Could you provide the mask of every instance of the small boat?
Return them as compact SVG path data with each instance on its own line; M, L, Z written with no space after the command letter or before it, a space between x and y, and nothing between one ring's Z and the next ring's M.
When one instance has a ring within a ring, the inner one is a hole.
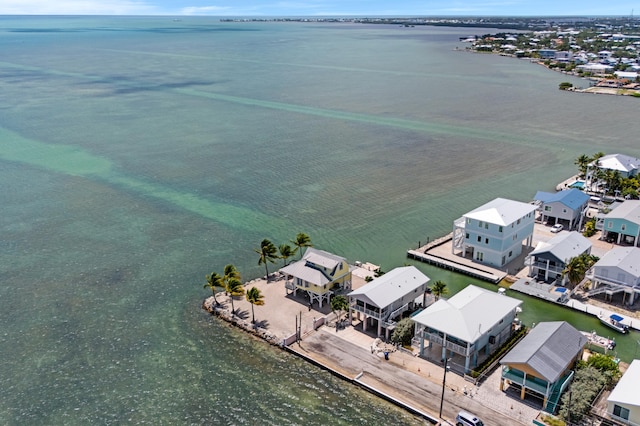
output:
M621 323L625 319L617 314L613 314L608 317L601 315L599 317L600 321L604 324L613 329L619 332L624 334L628 333L629 329L627 325Z

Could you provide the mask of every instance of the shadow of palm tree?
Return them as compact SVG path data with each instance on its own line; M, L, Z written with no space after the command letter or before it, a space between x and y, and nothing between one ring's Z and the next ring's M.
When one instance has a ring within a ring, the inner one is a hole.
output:
M249 311L236 309L235 315L236 317L241 319L244 320L248 319L250 317L250 313L248 312Z
M269 325L269 324L268 320L262 320L260 321L256 321L254 325L255 328L259 328L268 329Z

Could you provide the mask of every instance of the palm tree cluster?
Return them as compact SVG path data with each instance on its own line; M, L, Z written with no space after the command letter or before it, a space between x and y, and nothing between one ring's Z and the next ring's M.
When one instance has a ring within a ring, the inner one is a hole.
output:
M254 287L245 292L243 284L241 280L241 274L233 264L227 264L224 268L223 276L216 272L212 272L206 276L206 282L203 288L209 288L212 292L216 306L220 305L216 296L216 291L219 289L225 290L225 294L229 296L232 306L232 316L235 316L234 298L244 295L246 299L252 306L252 322L255 323L254 305L264 305L264 297L258 288Z
M217 298L216 293L218 289L224 290L225 294L229 296L232 307L232 316L235 315L234 298L239 297L244 295L247 301L251 304L252 310L252 322L255 323L254 305L264 305L264 298L258 287L253 287L245 292L244 286L241 280L241 274L233 264L228 264L224 267L223 276L216 272L212 272L206 275L206 282L203 288L209 288L212 292L216 306L220 305ZM277 258L283 259L285 267L287 259L295 255L296 251L300 251L305 247L312 247L310 237L304 233L298 233L294 240L289 241L295 246L295 250L290 244L282 244L277 248L269 239L263 239L259 248L254 251L259 254L259 265L264 264L267 280L269 276L268 263L274 263Z
M587 272L599 259L598 257L585 252L578 256L571 258L567 263L564 270L562 272L562 276L567 278L572 288L575 288L584 279Z
M276 259L283 259L283 267L287 265L287 260L298 252L300 253L300 259L302 255L302 249L306 247L312 247L310 237L306 234L301 232L296 235L295 239L290 241L295 247L294 249L290 244L286 243L282 244L277 248L269 239L263 239L260 245L260 248L253 250L260 255L259 256L258 265L265 265L265 272L268 281L269 276L268 263L274 263Z
M590 171L590 182L603 187L603 193L611 195L620 195L627 198L639 199L640 182L637 177L624 178L617 170L604 169L600 168L599 159L606 155L602 152L597 152L592 157L584 154L580 155L573 163L578 166L579 176L585 180L591 164L597 166Z

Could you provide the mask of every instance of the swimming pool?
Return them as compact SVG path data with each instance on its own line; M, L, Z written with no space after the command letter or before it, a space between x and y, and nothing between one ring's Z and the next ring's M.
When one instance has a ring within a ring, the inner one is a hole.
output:
M584 189L585 183L586 182L581 180L577 180L575 181L568 186L571 188Z

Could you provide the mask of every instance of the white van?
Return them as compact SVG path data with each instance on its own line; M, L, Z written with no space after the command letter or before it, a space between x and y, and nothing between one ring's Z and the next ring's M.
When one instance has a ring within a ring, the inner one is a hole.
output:
M456 418L456 426L484 426L484 423L476 416L468 412L464 411L460 411Z

